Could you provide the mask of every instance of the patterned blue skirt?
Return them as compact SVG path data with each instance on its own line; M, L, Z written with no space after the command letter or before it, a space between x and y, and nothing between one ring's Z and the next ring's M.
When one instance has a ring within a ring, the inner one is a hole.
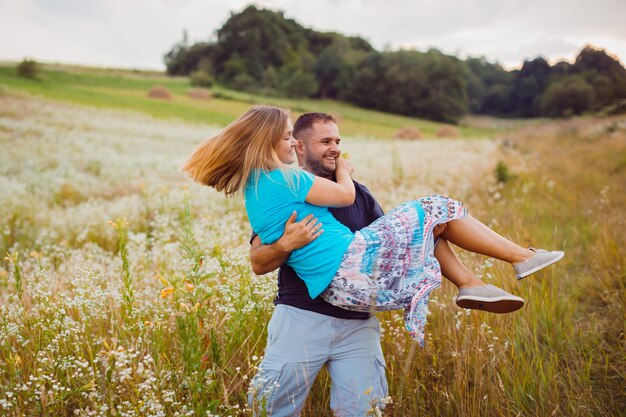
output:
M405 203L397 207L367 227L357 232L352 242L344 255L339 269L328 287L321 295L329 303L349 310L370 312L403 309L405 325L412 338L424 347L424 330L426 322L428 300L430 292L441 285L441 268L434 254L435 242L433 236L433 228L439 224L466 217L467 212L460 202L443 196L434 195Z

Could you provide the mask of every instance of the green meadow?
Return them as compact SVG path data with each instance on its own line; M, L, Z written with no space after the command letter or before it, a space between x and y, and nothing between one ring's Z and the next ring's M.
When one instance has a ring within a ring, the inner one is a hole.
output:
M213 97L207 100L191 99L188 94L192 88L187 77L168 77L161 73L79 67L44 65L37 80L17 77L15 65L0 65L0 83L7 91L21 91L49 98L98 107L139 111L158 118L174 118L190 122L212 124L224 126L241 114L253 104L270 104L291 109L295 117L302 112L317 111L330 112L338 116L342 124L342 132L347 135L381 138L392 138L402 128L411 127L417 129L426 137L434 137L442 124L425 120L362 109L349 104L328 100L301 100L259 96L216 87L210 89ZM458 130L461 136L471 138L484 137L495 133L492 128L460 126ZM160 100L147 97L148 90L156 86L165 86L172 94L171 100Z
M379 314L389 388L389 398L371 398L371 416L626 416L626 272L624 209L626 205L626 116L588 117L556 121L482 121L483 127L458 127L463 138L434 138L440 124L359 109L340 103L258 97L215 88L211 100L188 98L189 81L156 73L45 66L38 81L17 78L13 66L1 66L0 77L0 251L0 416L250 416L247 400L248 385L262 357L276 288L276 275L254 276L248 258L250 230L241 198L228 199L210 189L190 183L177 169L202 139L213 135L255 101L290 107L295 114L310 110L333 111L339 115L343 151L351 153L357 179L368 185L385 210L414 197L440 192L462 200L472 215L521 245L563 249L567 254L559 264L518 282L510 265L458 250L461 260L484 280L526 299L526 306L513 314L500 315L460 309L453 303L454 287L446 280L431 296L425 349L417 347L404 329L401 311ZM302 416L329 416L329 376L324 369L314 384ZM409 125L422 131L425 140L393 140L396 131ZM168 101L147 98L147 91L155 85L166 86L174 96Z

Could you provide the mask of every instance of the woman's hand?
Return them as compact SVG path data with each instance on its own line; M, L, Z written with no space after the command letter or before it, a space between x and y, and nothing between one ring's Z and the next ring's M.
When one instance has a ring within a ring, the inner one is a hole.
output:
M341 157L338 157L336 161L336 171L342 170L348 174L348 176L352 174L354 170L353 166L349 160Z
M340 157L336 159L335 182L322 177L315 177L314 182L306 197L305 201L311 204L324 207L346 207L354 203L355 197L355 187L351 175L354 169L351 163L346 159Z

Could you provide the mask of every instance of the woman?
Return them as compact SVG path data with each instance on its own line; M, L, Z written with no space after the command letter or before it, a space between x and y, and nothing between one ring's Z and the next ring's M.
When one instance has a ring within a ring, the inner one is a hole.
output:
M433 227L446 222L445 239L463 248L510 262L514 265L519 279L559 260L564 253L524 249L502 237L471 217L459 202L440 196L431 196L402 204L366 228L354 233L333 218L326 207L351 205L354 199L354 185L350 177L352 169L349 161L337 159L336 183L289 166L296 160L291 122L285 110L267 106L254 106L214 138L200 145L183 168L195 180L224 192L228 196L243 191L248 215L253 228L265 244L276 241L284 232L284 219L296 211L300 219L311 213L324 225L324 232L309 244L293 252L287 261L304 281L312 298L320 295L330 303L344 308L362 311L405 309L405 323L412 337L422 345L428 294L440 284L441 270L434 253ZM461 307L482 309L495 312L509 312L521 308L523 300L493 286L460 289L457 302Z

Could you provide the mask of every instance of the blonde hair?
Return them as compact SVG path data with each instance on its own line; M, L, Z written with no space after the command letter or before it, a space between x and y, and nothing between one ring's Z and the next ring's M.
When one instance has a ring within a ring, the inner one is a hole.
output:
M281 167L281 162L275 151L276 145L284 135L289 116L286 110L272 106L256 105L249 109L217 135L200 144L181 169L197 182L213 187L218 191L222 191L228 196L235 194L245 187L250 175L254 175L253 180L257 181L261 171L267 171Z

